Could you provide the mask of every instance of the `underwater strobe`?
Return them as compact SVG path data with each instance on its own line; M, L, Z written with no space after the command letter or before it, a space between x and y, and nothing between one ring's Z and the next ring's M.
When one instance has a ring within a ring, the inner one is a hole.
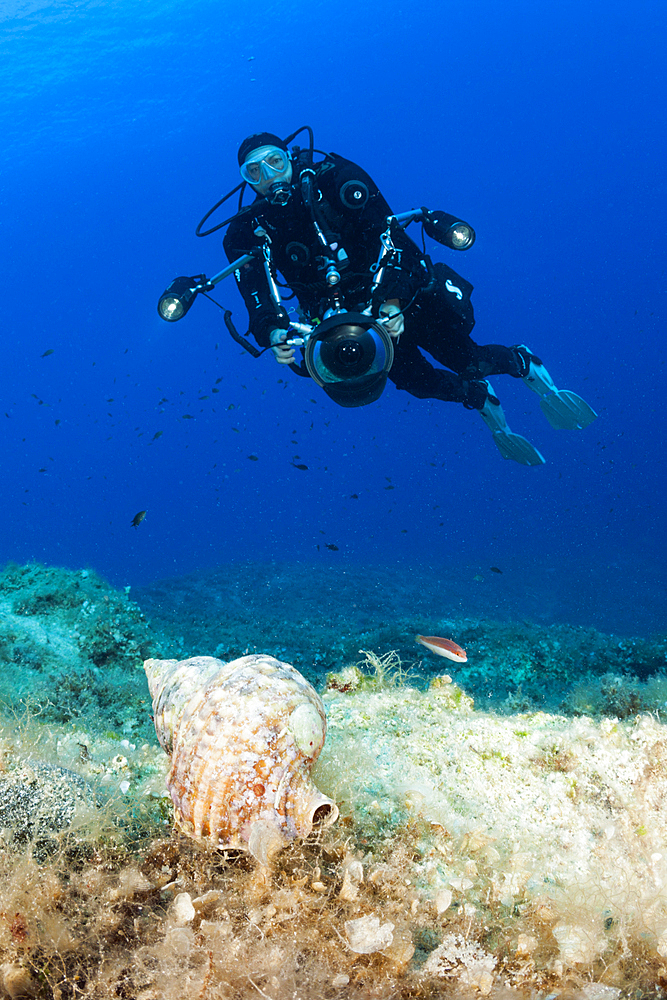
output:
M203 274L192 276L180 276L175 278L159 298L157 309L161 318L169 322L174 322L180 319L185 315L200 292L209 292L222 280L231 274L238 268L255 258L257 254L245 254L209 279Z
M174 322L182 318L187 312L194 301L199 291L212 286L206 280L204 275L194 277L180 276L174 279L158 300L158 312L161 318L169 322Z
M471 247L475 240L475 233L473 228L467 223L454 216L439 210L430 211L422 207L422 221L424 229L429 237L453 250L465 251Z

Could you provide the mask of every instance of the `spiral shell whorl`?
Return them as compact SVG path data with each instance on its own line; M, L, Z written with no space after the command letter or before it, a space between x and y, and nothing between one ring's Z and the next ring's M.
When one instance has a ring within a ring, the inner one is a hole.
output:
M154 724L159 741L168 754L172 752L175 728L178 724L185 704L192 692L204 686L209 678L217 674L226 665L215 657L199 656L182 661L149 659L143 662L153 703Z
M196 840L217 847L249 848L257 857L267 852L257 842L279 846L296 837L309 836L316 816L331 824L339 813L334 803L315 788L309 775L325 741L326 719L322 702L312 686L292 666L262 654L243 657L226 664L212 657L196 657L183 661L146 660L145 667L153 700L155 725L160 743L173 756L167 784L174 806L177 826Z

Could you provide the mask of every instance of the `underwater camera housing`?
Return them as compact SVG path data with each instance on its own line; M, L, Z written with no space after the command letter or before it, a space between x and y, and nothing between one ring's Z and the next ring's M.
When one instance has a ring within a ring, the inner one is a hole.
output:
M309 374L333 401L344 407L356 407L369 404L377 400L383 392L394 357L394 350L391 338L381 324L368 315L354 312L341 312L333 315L316 326L304 345L305 364Z

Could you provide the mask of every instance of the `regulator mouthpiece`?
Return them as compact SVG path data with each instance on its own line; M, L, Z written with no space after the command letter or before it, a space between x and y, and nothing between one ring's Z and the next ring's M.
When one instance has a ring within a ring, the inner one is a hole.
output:
M286 182L277 182L272 184L267 193L266 197L270 204L283 206L287 204L291 197L292 190L290 185Z

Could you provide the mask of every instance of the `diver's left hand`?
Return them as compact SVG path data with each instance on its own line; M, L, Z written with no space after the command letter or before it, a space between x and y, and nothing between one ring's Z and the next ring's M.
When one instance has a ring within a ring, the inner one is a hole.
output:
M397 340L404 331L404 317L396 300L388 300L381 305L379 311L379 317L384 326L391 338Z

